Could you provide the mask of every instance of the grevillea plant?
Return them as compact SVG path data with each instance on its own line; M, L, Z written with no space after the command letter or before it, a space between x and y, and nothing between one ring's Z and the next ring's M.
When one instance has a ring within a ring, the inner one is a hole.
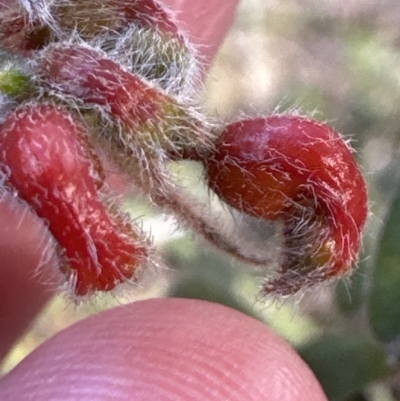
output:
M281 231L281 248L276 276L263 282L263 293L281 295L294 294L315 284L340 277L350 272L357 262L362 231L367 215L367 198L365 184L349 146L342 136L326 125L309 118L290 113L243 119L226 124L209 118L195 101L200 69L195 49L177 26L170 12L154 0L107 0L100 2L81 0L38 1L10 0L0 4L0 45L7 59L0 72L0 162L2 190L13 194L46 222L59 247L61 268L74 292L79 296L112 289L122 282L138 280L138 272L157 259L157 254L147 236L121 209L106 181L107 173L102 164L104 153L150 201L169 213L175 214L183 225L199 234L217 248L250 265L272 265L271 257L241 237L240 229L232 233L224 231L210 206L200 204L179 185L168 166L170 162L187 158L203 164L205 183L226 205L244 215L275 222Z

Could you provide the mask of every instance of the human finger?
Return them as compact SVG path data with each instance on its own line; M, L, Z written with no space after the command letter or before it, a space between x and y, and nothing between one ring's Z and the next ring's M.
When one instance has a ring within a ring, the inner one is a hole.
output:
M0 382L0 390L3 401L12 401L18 399L29 401L65 400L69 401L95 399L99 401L120 400L185 401L208 400L263 401L327 401L320 386L308 367L288 344L262 323L234 310L221 305L197 300L175 299L153 299L115 308L79 322L60 333L34 351Z

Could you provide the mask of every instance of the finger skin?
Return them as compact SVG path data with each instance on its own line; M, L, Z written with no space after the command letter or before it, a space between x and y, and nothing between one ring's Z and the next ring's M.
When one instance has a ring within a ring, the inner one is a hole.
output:
M231 400L236 401L321 401L326 399L319 385L306 365L286 343L260 322L227 307L203 301L179 299L153 299L139 302L107 311L80 322L63 331L38 348L0 382L0 392L2 401L96 400L143 401Z
M27 205L18 202L9 195L0 192L0 220L1 224L0 235L0 360L4 357L18 336L22 334L33 317L38 313L57 287L59 282L57 263L53 249L54 244L44 224L34 215L30 211Z
M40 266L40 273L41 281L37 279L38 264L42 255L41 245L52 240L50 234L38 220L24 208L20 207L12 197L8 197L5 201L0 199L0 326L0 338L2 343L0 347L0 361L17 338L21 336L48 299L56 292L57 288L52 277L52 270L58 270L54 254L52 262ZM178 20L184 27L191 37L195 38L207 61L210 62L231 23L238 0L205 0L201 2L195 2L191 0L169 0L168 4L170 8L178 13ZM202 4L202 12L198 13L198 4ZM48 280L52 285L44 285Z
M176 13L176 18L183 28L189 35L192 42L197 44L203 58L203 62L207 65L211 63L212 59L216 53L232 23L235 16L236 8L240 0L211 1L175 0L162 0L168 7Z

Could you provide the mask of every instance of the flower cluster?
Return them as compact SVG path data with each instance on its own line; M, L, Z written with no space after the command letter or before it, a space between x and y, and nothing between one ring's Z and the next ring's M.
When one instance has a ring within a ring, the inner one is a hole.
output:
M228 124L213 121L204 114L194 100L200 74L196 51L187 38L178 28L170 12L154 0L104 0L100 4L93 0L9 0L0 4L0 46L7 59L0 72L0 168L4 190L14 194L46 222L60 249L61 268L74 292L80 296L97 291L110 291L121 282L137 280L139 270L148 264L155 253L147 236L121 210L106 182L106 173L99 153L105 154L154 204L178 216L180 221L221 250L244 262L256 265L269 264L269 258L243 244L238 235L224 232L211 212L205 212L206 205L199 205L176 181L167 166L172 161L191 158L204 166L205 182L227 205L247 215L278 222L282 228L282 246L277 277L264 283L263 292L281 295L289 295L320 282L341 276L352 268L357 259L361 233L367 214L367 201L365 185L350 148L342 137L326 125L307 118L289 114L245 119Z

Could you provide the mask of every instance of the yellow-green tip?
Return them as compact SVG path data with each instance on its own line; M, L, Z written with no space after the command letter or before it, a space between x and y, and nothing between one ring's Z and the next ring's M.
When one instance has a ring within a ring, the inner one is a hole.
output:
M21 72L15 69L11 68L0 72L0 92L6 95L10 96L15 97L24 93L27 89L30 81L28 77Z

